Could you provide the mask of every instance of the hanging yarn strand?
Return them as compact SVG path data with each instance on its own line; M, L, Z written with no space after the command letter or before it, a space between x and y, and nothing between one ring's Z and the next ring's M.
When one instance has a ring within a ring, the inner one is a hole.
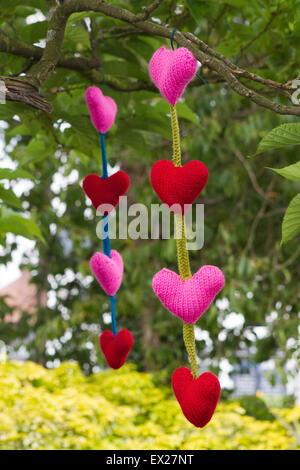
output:
M186 280L192 277L190 266L188 250L186 246L185 225L185 216L180 214L175 214L176 234L177 253L178 263L178 267L181 279ZM183 336L185 345L191 364L193 377L197 379L197 372L196 353L195 346L194 325L185 323L183 325ZM173 162L176 167L182 166L181 163L181 157L180 134L176 108L177 107L170 105L171 115L171 120L173 143Z
M104 96L100 89L92 86L86 90L85 97L92 123L99 133L100 139L102 166L102 176L91 174L85 177L83 184L83 189L91 201L98 214L102 214L102 229L103 253L95 252L90 261L90 267L100 285L110 299L111 311L112 332L108 330L103 331L99 339L100 347L108 365L115 369L119 369L125 362L134 342L132 335L127 328L117 332L116 309L116 293L121 286L124 268L122 257L116 250L111 250L110 237L110 212L119 202L119 198L126 193L129 186L129 178L127 174L120 170L109 177L105 141L105 134L114 123L117 110L117 106L114 100L108 96Z
M111 258L110 236L109 231L109 214L104 214L102 218L103 236L103 250L104 254ZM99 133L100 137L100 141L102 162L102 178L107 180L108 176L108 167L106 151L105 138L105 134L100 132ZM117 335L116 309L116 298L113 294L109 296L110 300L112 321L113 338Z
M194 325L192 324L184 323L183 326L183 336L186 349L188 353L190 359L193 378L196 379L197 377L197 364L196 355L195 342Z
M177 116L176 107L171 105L170 107L171 115L172 136L173 144L173 155L172 159L176 167L180 167L182 166L181 161L181 153L180 138L180 134L178 120Z
M185 226L185 222L184 215L179 214L175 214L176 233L177 245L177 252L179 272L182 279L188 279L192 277L189 261L189 256L186 247ZM175 167L181 167L181 155L180 134L178 120L177 116L176 107L171 105L170 107L171 113L172 139L173 137L173 155L172 159Z
M198 160L193 160L182 166L181 160L180 137L177 115L175 105L182 95L186 87L196 74L197 68L197 61L193 55L188 49L181 47L174 49L173 39L176 29L171 32L171 41L172 51L161 46L153 55L149 64L149 72L153 82L170 105L173 145L173 152L172 161L164 160L157 161L152 168L150 177L153 188L159 197L175 215L177 253L179 274L164 267L152 277L152 289L164 306L172 313L183 321L183 338L190 362L191 368L180 367L172 373L172 388L184 415L193 424L197 427L204 427L211 419L220 396L220 385L217 377L209 372L202 373L198 378L194 325L209 307L224 285L224 277L222 272L217 266L203 265L193 276L191 272L185 230L185 215L205 186L208 178L208 171L204 163Z
M176 236L178 266L181 279L186 280L191 278L192 276L190 268L189 256L186 247L185 224L185 220L184 215L175 214Z
M99 132L100 138L101 153L102 161L102 178L104 179L108 178L108 168L106 151L105 138L105 134L101 132Z

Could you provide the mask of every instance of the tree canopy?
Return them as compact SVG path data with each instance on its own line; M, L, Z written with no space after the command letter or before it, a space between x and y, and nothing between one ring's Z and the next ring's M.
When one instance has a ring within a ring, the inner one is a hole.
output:
M97 0L29 1L25 5L15 0L8 2L0 0L0 77L6 88L8 101L0 107L0 117L4 129L5 151L10 158L12 170L0 168L2 263L8 263L17 247L16 241L6 234L11 233L36 240L35 250L23 258L23 265L29 268L40 293L48 292L48 305L40 304L33 323L25 312L18 323L0 322L0 335L13 351L25 345L31 359L49 366L55 360L76 359L87 374L104 361L98 347L99 327L106 328L104 312L109 311L107 298L90 275L89 259L101 243L96 234L96 218L81 188L81 181L89 173L98 173L101 162L98 137L90 122L84 99L85 88L95 84L118 103L117 121L107 137L107 151L111 165L118 165L130 175L129 203L140 202L148 206L159 202L150 185L150 168L157 159L169 157L172 151L168 107L149 78L148 63L155 50L162 45L169 47L172 33L175 44L189 48L201 64L199 73L209 86L196 76L178 106L182 137L183 161L198 159L204 162L210 174L207 186L197 202L205 204L205 242L202 251L190 251L193 273L203 264L215 264L225 272L226 284L219 300L198 322L197 349L201 366L217 372L222 358L234 365L244 354L258 362L273 357L281 371L288 358L296 358L299 299L299 237L296 232L287 237L288 243L281 244L283 215L299 189L299 166L275 172L271 168L279 169L297 164L300 106L292 102L293 82L299 74L300 52L300 1L296 0L154 1L125 0L106 2ZM163 308L153 294L151 283L154 273L165 266L176 271L176 246L173 240L126 240L114 240L114 246L124 257L125 273L117 304L119 325L130 329L136 341L129 358L142 370L174 369L183 364L183 345L180 322ZM281 125L296 126L293 139L278 142L278 131L271 131ZM26 189L17 198L14 188L19 179L27 181ZM298 198L291 212L299 214ZM282 172L292 172L292 179L283 178ZM3 320L7 310L2 306L0 315ZM228 317L236 322L231 328Z

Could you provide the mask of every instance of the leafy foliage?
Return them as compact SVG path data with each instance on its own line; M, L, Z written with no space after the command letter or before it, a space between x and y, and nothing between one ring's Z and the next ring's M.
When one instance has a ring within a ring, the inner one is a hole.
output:
M265 136L263 138L259 144L256 153L257 154L261 153L267 150L272 150L289 146L294 145L300 145L300 123L294 123L292 124L283 124L273 129Z
M288 179L295 181L300 181L300 161L296 163L280 169L272 168L271 169L282 176Z
M256 154L263 152L266 150L272 150L292 145L300 145L300 125L298 124L284 124L275 128L264 137L258 146ZM300 233L300 194L294 197L288 206L282 224L282 238L281 243L285 243L293 238ZM300 162L298 162L280 169L270 168L274 171L289 180L300 181Z
M293 198L288 207L283 220L282 229L282 241L283 243L291 239L295 236L300 232L300 194L299 194Z
M89 119L84 97L85 88L93 83L115 99L118 106L117 122L107 136L107 154L112 166L118 165L129 174L131 181L127 203L139 202L148 206L159 202L150 185L150 168L156 160L171 157L171 132L166 102L150 87L147 64L154 51L162 45L170 46L165 39L126 30L127 25L98 13L82 12L69 18L63 49L64 58L76 55L77 59L101 60L96 73L58 66L41 91L51 103L54 112L47 115L19 103L0 104L0 118L5 129L5 149L16 169L14 175L6 169L4 189L15 191L22 209L3 199L1 210L1 263L10 263L17 246L15 240L5 235L6 230L36 240L34 252L25 254L21 264L29 269L41 300L45 291L48 295L47 306L40 302L36 314L29 318L25 312L18 323L0 322L0 335L13 353L25 346L30 358L48 366L70 359L76 360L87 374L105 363L98 347L98 333L109 326L103 321L109 309L107 299L91 276L88 260L102 245L96 234L97 219L80 186L83 179L88 173L99 173L101 164L98 137ZM297 146L285 146L283 152L270 151L255 161L243 159L244 155L254 154L259 139L281 124L299 126L294 117L286 118L269 112L234 93L204 67L198 71L213 87L213 93L205 86L188 87L178 108L182 135L183 160L200 159L208 168L210 176L207 186L197 202L205 204L205 244L201 252L190 251L193 273L203 264L217 264L224 272L227 283L218 300L223 297L223 307L214 304L199 322L200 334L197 341L197 350L202 366L218 372L222 357L234 365L242 355L258 361L273 357L282 373L287 360L296 357L299 302L299 288L295 280L299 279L299 241L295 239L281 249L279 245L282 214L295 194L298 183L280 178L264 167L284 167L295 163ZM211 46L251 71L282 83L292 80L300 67L299 1L246 2L228 1L202 2L187 1L176 3L166 0L155 12L155 18L180 31L200 34ZM136 340L130 358L141 370L167 370L168 374L186 362L180 322L163 308L153 294L151 282L154 273L165 266L177 270L175 240L114 240L114 247L122 253L125 266L124 282L118 294L118 328L129 328ZM47 6L45 0L31 0L21 6L19 1L0 1L0 29L13 38L43 47ZM2 53L0 73L7 76L29 73L33 64L31 58ZM139 14L143 1L121 0L117 4ZM18 179L25 176L32 186L17 194ZM242 321L235 328L225 323L231 314L242 316ZM267 326L265 336L260 338L254 327ZM126 84L132 85L132 91L121 91ZM4 319L7 310L0 308L0 319ZM38 21L31 16L39 13Z
M155 384L153 375L137 372L132 365L127 365L118 371L108 371L84 377L76 364L63 363L59 368L50 371L30 362L24 363L7 363L2 365L0 371L0 449L82 449L104 449L108 450L125 449L180 449L195 450L199 449L270 450L284 450L297 448L296 434L290 432L300 419L300 407L274 410L281 420L267 418L258 420L247 414L247 408L238 403L220 403L212 420L205 429L198 429L188 423L182 414L178 404L167 388L158 388Z

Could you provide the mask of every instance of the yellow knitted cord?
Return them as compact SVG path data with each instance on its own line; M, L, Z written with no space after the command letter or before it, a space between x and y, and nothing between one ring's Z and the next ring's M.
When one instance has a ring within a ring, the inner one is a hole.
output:
M190 268L189 257L186 247L185 224L184 215L175 214L176 234L177 249L177 253L179 273L182 279L185 280L190 279L192 276Z
M176 214L175 217L178 266L181 279L186 280L191 278L192 276L190 268L189 257L186 246L185 223L184 215L180 215ZM195 345L194 326L193 324L184 323L183 328L183 335L185 346L189 356L194 379L197 379L197 369ZM176 107L170 106L173 143L173 162L175 166L181 166L181 157L180 136Z
M197 377L197 368L196 355L195 344L194 325L192 324L184 323L183 328L183 335L185 346L189 356L191 364L192 372L192 374L195 380Z
M171 114L172 137L173 139L173 157L172 157L174 165L178 167L178 166L182 166L181 163L181 156L180 137L179 128L177 114L175 106L170 106Z

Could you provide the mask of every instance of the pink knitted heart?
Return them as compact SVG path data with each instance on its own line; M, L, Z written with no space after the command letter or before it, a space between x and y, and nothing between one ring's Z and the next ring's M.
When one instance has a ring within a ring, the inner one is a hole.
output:
M99 132L104 133L110 129L114 123L117 110L117 106L115 102L112 98L108 96L104 96L102 92L97 86L92 86L87 89L85 95L86 103L88 107L90 114L91 120L94 126Z
M111 250L111 258L104 254L100 252L96 252L92 257L90 261L90 267L99 283L105 292L109 295L115 295L121 285L124 267L122 258L120 254L115 250Z
M175 50L169 50L164 47L160 47L153 55L150 61L149 66L150 75L152 80L161 93L170 104L174 106L183 93L187 85L195 75L197 67L197 62L194 56L188 49L181 47Z
M172 271L165 268L154 275L152 283L153 290L163 304L169 311L177 316L187 323L194 324L208 308L223 286L225 281L222 271L218 267L207 265L200 268L189 280L182 280L179 275Z

